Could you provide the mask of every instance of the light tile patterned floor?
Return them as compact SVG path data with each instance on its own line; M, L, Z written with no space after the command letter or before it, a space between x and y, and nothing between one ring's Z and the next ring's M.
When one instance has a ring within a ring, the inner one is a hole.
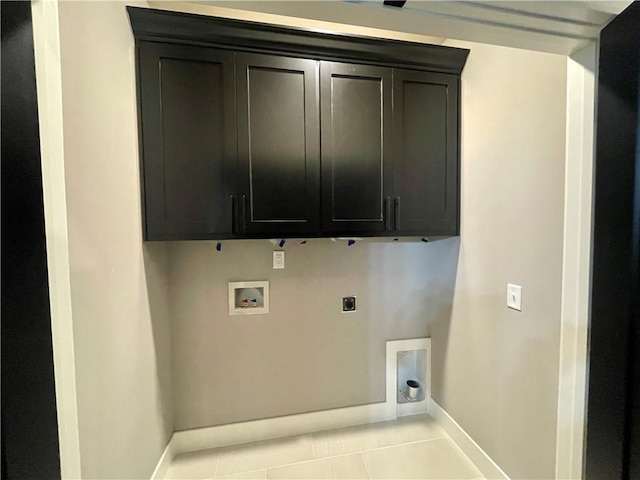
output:
M428 415L417 415L392 421L346 428L182 454L175 457L167 474L167 479L309 479L482 479L482 475L436 423Z

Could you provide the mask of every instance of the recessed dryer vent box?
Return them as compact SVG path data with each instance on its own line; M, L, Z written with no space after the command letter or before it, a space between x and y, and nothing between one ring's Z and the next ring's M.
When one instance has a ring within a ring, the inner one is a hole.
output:
M400 404L410 402L422 401L425 399L426 371L426 349L403 350L397 353L397 402ZM409 395L409 382L416 382L411 384L416 390L417 395L413 396Z
M392 419L401 416L428 412L431 393L431 338L418 338L413 339L386 341L386 357L387 369L386 380L387 388L386 413L387 417Z
M241 315L264 314L269 313L269 281L248 281L246 282L229 282L229 315Z

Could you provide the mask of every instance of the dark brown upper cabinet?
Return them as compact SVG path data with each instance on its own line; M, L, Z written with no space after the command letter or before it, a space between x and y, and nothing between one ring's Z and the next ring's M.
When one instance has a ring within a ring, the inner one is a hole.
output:
M398 235L457 235L459 230L459 219L458 110L458 79L455 75L394 69L393 78L393 189L391 201L393 232Z
M241 208L240 212L241 234L277 236L316 236L319 230L320 166L318 87L317 61L268 55L237 54L236 61L237 76L238 136Z
M386 197L391 194L392 182L392 130L391 126L392 72L389 68L330 62L321 62L321 126L322 160L322 231L327 234L369 234L386 231L389 223L389 215Z
M385 235L456 235L458 231L458 79L454 75L329 62L321 62L321 77L322 210L323 214L322 229L324 234Z
M234 53L215 49L159 43L140 42L138 49L138 69L143 195L144 236L146 240L175 240L226 237L232 235L233 221L233 202L237 193L236 112L235 100Z
M459 93L460 75L469 51L462 49L328 33L127 6L136 42L144 233L145 240L362 236L442 236L459 234Z

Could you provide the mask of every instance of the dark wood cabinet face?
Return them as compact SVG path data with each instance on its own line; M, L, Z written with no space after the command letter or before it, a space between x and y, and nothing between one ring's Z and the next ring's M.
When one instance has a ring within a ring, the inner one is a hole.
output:
M459 231L459 81L469 50L336 35L237 21L127 7L137 48L139 127L144 231L144 240L181 240L242 238L458 235Z
M141 119L144 191L145 239L152 240L228 237L233 233L232 196L236 196L237 172L235 110L234 53L214 49L141 42L139 46L139 76Z
M458 79L452 75L394 69L394 108L393 117L394 139L393 190L394 231L403 234L457 235L458 231L458 87Z
M388 220L385 197L391 192L391 69L386 68L329 62L321 62L321 133L322 155L322 223L323 233L367 233L384 231Z
M163 240L335 236L418 236L459 234L459 80L457 75L268 55L226 51L218 49L141 41L138 45L139 96L145 240Z
M238 95L238 132L240 187L243 205L241 213L242 231L248 234L299 235L319 233L319 124L317 68L317 61L265 55L238 54L236 59Z

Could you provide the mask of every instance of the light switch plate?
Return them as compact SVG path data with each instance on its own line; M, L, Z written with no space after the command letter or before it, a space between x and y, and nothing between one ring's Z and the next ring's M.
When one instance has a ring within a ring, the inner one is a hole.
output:
M507 287L507 307L518 311L522 311L522 287L518 285L508 284Z
M285 267L285 252L283 251L273 251L273 269L284 269Z

